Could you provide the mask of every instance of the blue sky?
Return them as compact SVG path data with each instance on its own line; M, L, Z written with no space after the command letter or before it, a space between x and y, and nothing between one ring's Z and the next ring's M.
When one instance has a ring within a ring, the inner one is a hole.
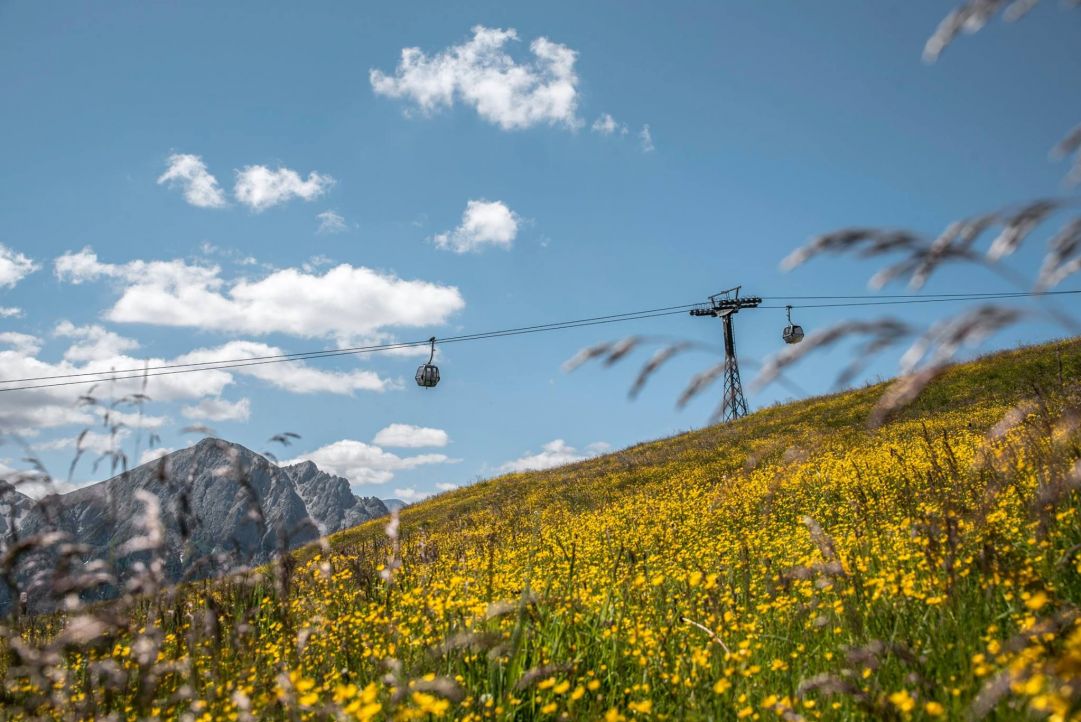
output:
M828 259L783 274L778 261L815 234L854 224L911 228L933 236L952 220L1062 190L1066 165L1048 160L1048 150L1080 119L1081 15L1044 2L1022 21L961 38L933 66L920 62L921 47L949 6L930 1L873 3L393 3L0 3L0 144L0 236L9 272L0 289L0 317L0 375L6 379L132 364L327 348L376 340L411 340L695 302L733 284L762 296L864 293L875 264ZM358 493L412 498L517 466L571 459L706 424L718 392L677 412L672 403L690 375L715 360L705 354L676 360L632 403L625 394L644 352L611 370L591 365L565 375L559 366L583 346L634 332L717 342L719 323L682 316L450 346L438 353L444 381L432 392L414 386L415 354L329 360L252 374L192 374L151 381L144 421L170 450L197 440L182 428L202 423L231 440L287 458L309 457L351 478ZM78 390L62 389L0 398L0 426L23 437L62 478L77 434L94 416L73 406ZM758 310L737 317L739 352L759 360L779 350L783 310ZM844 351L812 357L790 376L810 394L827 391ZM1011 291L995 275L954 268L926 291ZM869 308L798 311L808 330L883 312ZM997 337L989 348L1049 338L1060 331L1035 320ZM931 323L947 308L935 305L894 308L912 323ZM18 467L23 453L9 437L0 450L0 465ZM756 407L790 397L784 388L768 388L749 399ZM146 429L121 439L132 458L147 448ZM896 373L896 354L868 368L867 379ZM1028 272L1039 263L1035 247L1010 260ZM282 430L302 435L287 449L266 442ZM105 474L82 462L73 479L83 484ZM511 71L494 78L483 69L501 56ZM419 48L411 66L400 65L404 48ZM98 387L103 399L127 389Z

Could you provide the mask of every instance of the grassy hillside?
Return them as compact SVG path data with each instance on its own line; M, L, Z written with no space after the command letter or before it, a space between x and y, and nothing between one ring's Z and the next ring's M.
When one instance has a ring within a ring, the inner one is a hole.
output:
M1081 346L1073 341L1005 353L952 369L889 425L869 430L864 423L881 386L764 409L739 421L650 443L559 469L503 476L404 509L396 532L380 520L340 534L261 575L163 593L135 607L136 624L108 621L95 646L69 645L49 676L16 675L17 654L7 654L7 710L31 708L45 714L261 719L911 719L983 716L993 719L1072 718L1081 702L1081 522L1078 518ZM57 619L21 621L23 638L39 645L55 636Z

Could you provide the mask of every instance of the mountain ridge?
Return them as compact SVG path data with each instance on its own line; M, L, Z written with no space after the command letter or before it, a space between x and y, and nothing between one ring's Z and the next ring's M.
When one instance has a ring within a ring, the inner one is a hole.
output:
M354 496L346 479L325 472L311 462L283 466L239 444L209 436L192 445L102 481L62 494L52 494L34 502L10 486L0 491L0 513L10 509L16 520L15 530L20 538L58 531L83 548L82 559L110 559L118 570L124 570L147 555L124 555L124 551L138 545L132 542L150 536L149 527L160 522L161 534L159 549L168 581L213 576L237 567L264 564L276 555L390 512L377 498ZM141 492L148 492L158 499L159 520L149 519L146 498ZM48 576L50 560L44 558L31 573ZM9 538L11 513L5 513L0 529Z

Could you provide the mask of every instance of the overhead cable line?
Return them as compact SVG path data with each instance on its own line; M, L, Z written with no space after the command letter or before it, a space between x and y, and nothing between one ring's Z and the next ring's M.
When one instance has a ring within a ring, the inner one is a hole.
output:
M430 340L424 340L345 349L285 355L257 360L251 358L227 362L208 362L196 368L172 368L168 370L160 370L168 367L155 367L159 370L147 371L139 369L120 372L106 371L54 376L44 378L65 379L92 375L96 377L19 386L1 387L0 392L28 390L126 380L137 380L152 377L189 373L232 369L296 361L379 352L427 346ZM684 314L690 305L674 310L654 313L624 314L617 318L607 318L599 320L585 320L466 335L439 339L440 344L479 340L597 325L658 317ZM11 379L0 383L19 383L33 379Z
M279 361L302 360L317 358L402 349L429 345L429 340L414 341L310 351L226 359L212 361L169 364L117 370L73 373L0 380L1 384L121 374L136 374L140 377L149 371L174 369L213 370L223 364L228 364L275 360ZM515 334L533 331L540 331L591 324L600 321L633 319L664 311L682 312L699 304L679 305L569 321L559 322L451 337L440 339L440 343Z
M400 350L428 346L429 339L413 341L238 358L149 366L119 370L92 371L0 380L0 384L25 384L17 386L0 386L0 392L39 389L113 381L120 381L203 371L224 370L279 363ZM852 307L990 300L1005 300L1035 297L1080 294L1081 290L1061 290L1042 292L1022 292L874 295L762 296L767 300L837 300L837 303L767 305L757 306L764 309ZM681 314L702 304L694 303L580 319L441 338L438 344L456 343L583 327Z

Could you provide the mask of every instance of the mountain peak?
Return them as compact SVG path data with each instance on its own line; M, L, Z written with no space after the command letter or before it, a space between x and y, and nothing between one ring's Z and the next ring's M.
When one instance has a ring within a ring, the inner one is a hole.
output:
M368 519L389 514L387 507L374 497L360 497L354 494L347 479L322 470L312 461L306 460L297 463L280 467L294 482L297 492L304 501L312 518L316 520L322 533L327 534L354 526Z
M321 471L317 465L312 460L304 460L291 464L282 466L281 468L295 470L304 474L309 474Z
M208 436L201 439L189 448L198 451L205 451L213 449L236 448L251 452L250 450L234 442L232 442L216 437Z
M163 553L167 575L174 580L182 577L197 563L202 569L200 576L227 570L235 565L261 564L288 548L296 548L317 538L389 513L378 499L354 496L346 479L323 471L310 460L283 467L238 443L208 436L190 446L111 478L38 503L13 491L3 496L4 508L13 505L20 536L51 530L62 531L101 557L142 535L146 509L137 492L146 491L158 496L164 535ZM0 589L0 610L7 600Z

